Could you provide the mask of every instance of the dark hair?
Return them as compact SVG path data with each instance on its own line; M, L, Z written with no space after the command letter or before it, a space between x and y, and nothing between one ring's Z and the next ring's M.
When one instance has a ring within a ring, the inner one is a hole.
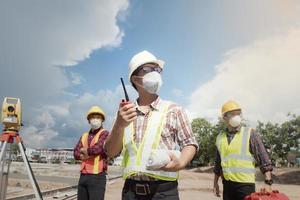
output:
M139 66L132 74L130 78L131 85L135 88L136 91L137 89L135 85L131 80L132 75L133 76L137 76L139 72L140 71L142 66Z

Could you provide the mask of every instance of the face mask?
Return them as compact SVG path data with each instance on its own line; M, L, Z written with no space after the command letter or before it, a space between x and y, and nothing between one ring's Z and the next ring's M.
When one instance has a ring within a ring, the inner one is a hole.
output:
M153 72L147 73L143 78L143 88L149 93L153 94L157 94L160 89L160 88L162 85L162 81L161 76L158 72L154 71Z
M93 130L99 129L102 125L102 120L100 119L94 118L90 120L90 125Z
M235 116L231 118L230 117L229 124L233 127L237 127L241 125L241 123L242 119L240 115L237 115Z

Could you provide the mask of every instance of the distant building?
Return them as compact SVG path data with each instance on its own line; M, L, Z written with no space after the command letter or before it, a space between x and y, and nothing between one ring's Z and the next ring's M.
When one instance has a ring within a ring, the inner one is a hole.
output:
M65 162L69 162L71 158L72 160L73 158L73 148L39 148L41 149L26 148L25 153L29 161L38 162L47 162L49 163L54 161Z
M45 158L47 162L52 162L54 160L59 160L61 162L66 162L71 158L73 158L73 148L53 148L49 149L36 149L36 152L40 153L40 157L43 158Z
M35 149L26 147L25 152L26 155L29 161L32 161L32 156L35 152L36 150ZM21 155L18 155L18 157L21 157Z

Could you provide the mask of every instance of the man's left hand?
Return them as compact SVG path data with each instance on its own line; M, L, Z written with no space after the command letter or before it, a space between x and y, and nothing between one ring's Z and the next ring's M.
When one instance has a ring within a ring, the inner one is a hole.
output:
M171 152L169 153L170 157L170 162L168 164L161 168L161 170L168 171L170 171L175 172L180 170L184 168L186 166Z
M88 156L88 153L87 148L81 148L80 151L81 154Z

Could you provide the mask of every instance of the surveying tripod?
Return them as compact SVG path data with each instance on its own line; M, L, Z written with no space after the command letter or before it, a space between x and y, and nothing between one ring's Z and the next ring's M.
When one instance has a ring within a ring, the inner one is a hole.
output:
M8 179L10 164L11 164L12 144L17 143L24 163L26 167L29 178L34 191L35 197L38 200L43 200L42 195L39 187L35 178L31 167L29 163L26 155L24 150L25 148L23 144L22 139L19 135L18 131L14 131L8 130L10 131L4 131L1 136L1 143L0 148L1 146L0 159L0 191L0 200L5 200L8 183Z

